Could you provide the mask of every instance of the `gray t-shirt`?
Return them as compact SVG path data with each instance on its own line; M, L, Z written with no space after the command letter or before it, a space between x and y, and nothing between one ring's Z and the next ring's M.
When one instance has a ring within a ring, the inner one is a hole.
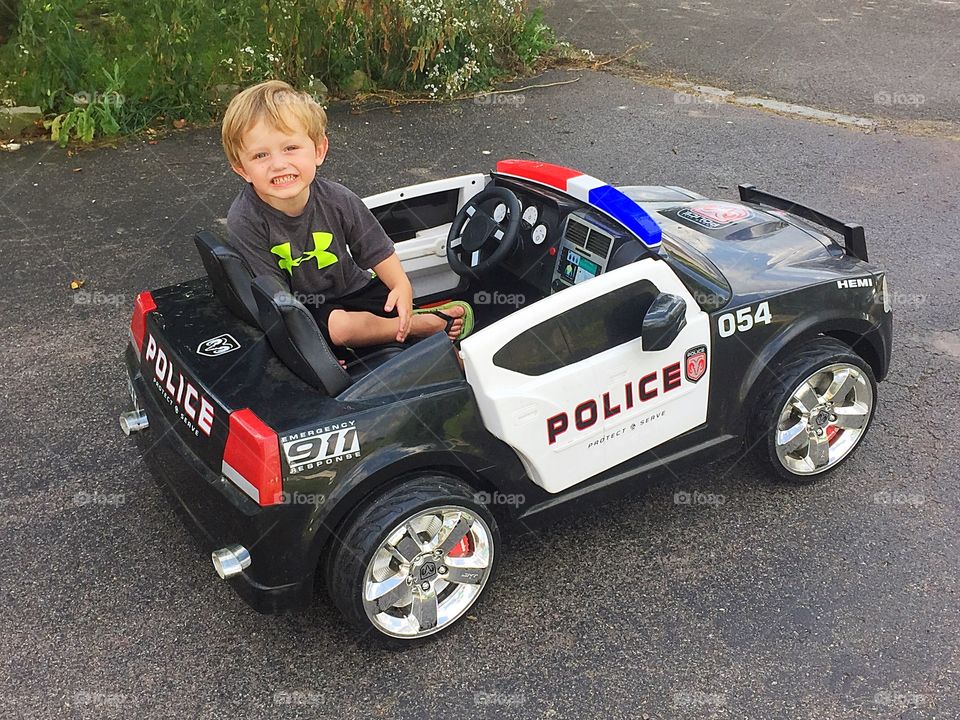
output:
M264 202L248 182L232 203L227 216L229 242L247 261L255 275L271 275L285 282L294 293L321 294L331 300L363 288L371 279L370 269L395 253L394 244L360 198L344 186L317 176L311 186L308 202L300 215L292 217Z

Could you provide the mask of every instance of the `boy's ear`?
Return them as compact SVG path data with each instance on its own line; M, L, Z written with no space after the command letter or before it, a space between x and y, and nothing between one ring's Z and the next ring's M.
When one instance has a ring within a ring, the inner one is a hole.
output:
M232 170L241 177L248 183L252 181L249 175L244 171L242 167L235 166L231 165Z
M327 136L324 135L320 143L317 143L316 148L316 165L319 167L323 162L327 153L329 145Z

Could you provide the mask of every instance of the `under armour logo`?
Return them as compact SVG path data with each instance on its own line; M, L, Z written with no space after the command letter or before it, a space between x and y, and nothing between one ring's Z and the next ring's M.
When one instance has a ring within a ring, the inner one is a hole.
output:
M291 247L289 242L276 245L270 248L271 252L279 257L278 266L292 275L293 268L298 267L304 262L312 259L316 260L318 270L338 262L338 257L333 253L327 250L331 244L333 239L332 233L326 232L315 232L311 234L314 242L314 249L305 253L294 259L291 252Z

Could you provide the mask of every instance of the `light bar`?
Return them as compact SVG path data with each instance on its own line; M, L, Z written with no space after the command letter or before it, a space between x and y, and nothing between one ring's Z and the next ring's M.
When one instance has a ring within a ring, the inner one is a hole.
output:
M649 214L634 201L616 188L593 177L576 170L542 162L514 159L498 161L496 168L497 173L534 182L553 188L587 204L623 225L649 248L660 247L662 236L661 229Z

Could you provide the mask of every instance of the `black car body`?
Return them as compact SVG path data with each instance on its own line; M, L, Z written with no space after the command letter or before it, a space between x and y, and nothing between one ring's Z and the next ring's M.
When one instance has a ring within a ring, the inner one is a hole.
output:
M260 612L307 605L318 573L331 573L332 549L356 510L403 479L427 473L446 475L471 488L501 523L533 523L570 508L570 502L628 492L636 480L692 458L701 461L739 452L751 438L754 413L777 368L818 337L837 341L863 361L877 381L885 378L890 364L892 323L883 272L868 263L862 230L744 185L739 203L712 201L677 187L632 186L613 189L579 173L538 163L504 160L490 176L474 175L399 189L366 200L394 241L422 302L464 298L474 305L478 330L456 347L442 333L348 368L349 378L333 394L304 380L255 324L242 320L221 301L208 276L139 295L125 357L135 408L150 424L136 436L148 465L201 532L208 549L242 545L252 562L228 580ZM450 273L446 227L476 192L486 187L508 188L524 209L513 247L492 273Z

